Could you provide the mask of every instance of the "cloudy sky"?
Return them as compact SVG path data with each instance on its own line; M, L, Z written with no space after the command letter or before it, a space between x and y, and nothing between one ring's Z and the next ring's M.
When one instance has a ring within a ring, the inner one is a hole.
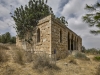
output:
M88 4L90 5L96 3L97 1L100 2L100 0L48 0L48 5L52 7L53 10L55 15L59 17L60 16L65 16L65 17L68 22L68 27L80 36L82 37L82 42L83 46L85 46L87 48L100 48L100 35L95 36L95 35L89 33L89 30L92 28L89 28L87 24L82 21L82 16L88 12L85 10L84 9L85 5ZM28 4L26 3L30 0L0 0L0 34L2 34L9 31L12 35L16 35L15 29L13 28L14 22L10 16L10 14L9 13L14 11L15 8L21 6L19 5L23 5Z

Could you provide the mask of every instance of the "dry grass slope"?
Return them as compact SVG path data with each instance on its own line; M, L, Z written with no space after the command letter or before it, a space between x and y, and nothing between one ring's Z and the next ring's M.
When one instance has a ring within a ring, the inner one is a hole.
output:
M60 70L60 68L56 65L50 62L50 60L47 54L45 53L41 54L43 55L37 55L35 54L33 58L34 59L33 64L33 69L37 69L39 72L43 72L43 70L51 69L54 70Z
M6 50L10 49L9 48L5 46L0 44L0 62L4 62L8 61L8 56L6 52Z
M1 57L2 59L5 58L9 57L8 61L2 60L2 63L0 63L0 75L100 75L100 61L95 61L94 59L95 55L88 55L88 57L85 53L85 55L81 54L78 54L76 58L75 55L70 55L64 59L58 60L56 61L56 65L52 64L49 59L47 55L46 54L40 55L41 56L35 55L33 57L33 53L31 56L29 51L29 53L25 52L21 49L18 48L14 45L5 46L7 45L4 46L9 48L9 50L0 50L1 51L0 55L2 55ZM88 58L91 60L87 61L87 59Z

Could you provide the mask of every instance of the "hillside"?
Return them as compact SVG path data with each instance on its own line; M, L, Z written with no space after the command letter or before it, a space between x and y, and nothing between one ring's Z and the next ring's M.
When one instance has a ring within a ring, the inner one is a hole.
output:
M3 55L1 54L5 55L3 56L4 58L7 54L8 59L4 59L8 61L2 61L1 63L1 57L0 60L0 75L100 75L99 71L100 69L100 62L92 60L94 59L92 58L96 55L87 55L87 56L90 60L77 59L73 58L73 57L74 56L70 55L64 59L58 60L56 62L56 66L59 67L59 70L50 68L51 69L47 68L43 68L43 70L41 72L36 69L33 69L33 62L27 62L23 64L19 64L20 62L19 63L14 61L15 57L16 57L15 54L17 49L20 49L18 48L14 45L2 45L3 47L0 46L0 54ZM41 69L40 67L39 69ZM4 48L5 47L7 48Z

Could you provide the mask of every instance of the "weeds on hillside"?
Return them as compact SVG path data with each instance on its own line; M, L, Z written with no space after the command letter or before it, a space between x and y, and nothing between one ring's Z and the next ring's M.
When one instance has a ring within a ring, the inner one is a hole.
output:
M9 50L9 49L6 45L0 44L0 50Z
M35 55L30 51L25 51L25 57L24 55L25 59L25 62L29 63L33 61L33 57L31 56Z
M84 60L90 60L86 55L80 52L76 52L75 56L74 54L75 58L76 58Z
M96 75L100 75L100 64L97 69Z
M8 56L5 50L0 50L0 62L4 62L8 61Z
M14 73L15 69L8 65L6 65L5 68L6 68L4 74L5 75L14 75Z
M71 59L69 62L69 63L76 64L77 64L76 60L75 59Z
M52 69L56 70L60 70L61 69L54 64L50 62L50 58L46 55L48 54L43 53L42 55L34 55L34 56L33 60L34 58L33 63L33 69L36 69L40 72L44 71L42 70Z
M77 61L76 61L74 56L73 55L69 55L67 58L69 63L76 64L77 64Z
M96 61L100 61L100 56L95 56L93 59Z
M14 58L13 58L15 62L19 64L24 65L24 61L25 63L24 59L25 57L24 56L24 52L21 50L16 50L15 53Z
M27 62L28 63L33 61L33 56L32 58L33 54L33 53L30 52L32 51L26 51L20 48L12 46L12 48L14 51L15 49L13 58L15 62L22 65Z
M86 50L85 51L86 54L90 54L95 55L100 54L100 50L97 50L94 48Z

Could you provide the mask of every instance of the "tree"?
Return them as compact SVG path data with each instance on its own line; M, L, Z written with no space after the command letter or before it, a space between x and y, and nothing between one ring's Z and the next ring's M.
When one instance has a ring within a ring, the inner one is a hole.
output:
M91 5L90 6L86 4L86 5L85 9L91 12L89 12L89 13L84 16L83 17L83 21L84 21L89 24L90 27L95 27L99 29L95 30L97 29L93 30L90 30L91 33L96 34L100 34L100 3L99 2L95 3L97 4Z
M16 37L12 36L14 37L11 37L11 41L10 42L12 43L16 43Z
M35 40L31 37L33 37L35 32L36 32L38 21L39 23L39 20L51 14L52 15L55 17L55 15L53 13L52 8L47 5L47 0L44 2L44 0L30 0L28 3L28 5L25 5L25 7L21 5L21 7L17 8L16 9L14 12L14 14L10 13L12 18L14 19L15 23L16 26L14 27L16 30L18 36L20 40L26 41L27 43L31 44L32 47L34 43L33 40ZM65 21L65 17L63 17L59 18L60 21L65 24L66 23L68 22Z
M9 43L11 38L11 36L9 32L7 32L6 31L5 36L6 43Z
M6 43L6 39L5 34L2 34L1 38L1 42L4 43Z
M16 29L17 35L21 38L19 39L23 39L27 34L28 33L29 33L31 37L33 34L32 30L33 32L33 30L36 26L39 20L51 14L51 15L55 16L53 13L52 8L50 7L46 4L47 2L47 0L46 1L45 3L44 0L31 0L27 3L29 4L27 6L26 4L24 8L21 4L21 7L17 8L16 9L14 12L14 14L10 13L12 16L10 16L14 19L16 26L17 27L13 27ZM68 22L66 21L65 20L65 16L64 18L63 16L59 18L61 22L65 24L66 23Z
M80 51L85 52L86 50L86 49L83 45L82 48L82 50Z
M0 43L5 43L3 44L8 43L16 43L16 37L13 36L13 38L9 32L5 32L7 33L0 35Z
M0 34L0 44L1 42L1 38L2 36Z
M33 34L32 30L33 32L33 30L36 26L39 20L46 16L51 15L49 14L53 14L52 8L47 5L44 1L45 0L31 0L27 3L29 4L27 6L26 4L24 8L21 4L21 7L15 9L17 10L14 11L14 15L13 13L12 18L14 19L16 26L15 28L18 36L21 38L19 39L23 39L27 34L30 34L26 37L30 38ZM29 39L27 39L25 40L29 41Z

